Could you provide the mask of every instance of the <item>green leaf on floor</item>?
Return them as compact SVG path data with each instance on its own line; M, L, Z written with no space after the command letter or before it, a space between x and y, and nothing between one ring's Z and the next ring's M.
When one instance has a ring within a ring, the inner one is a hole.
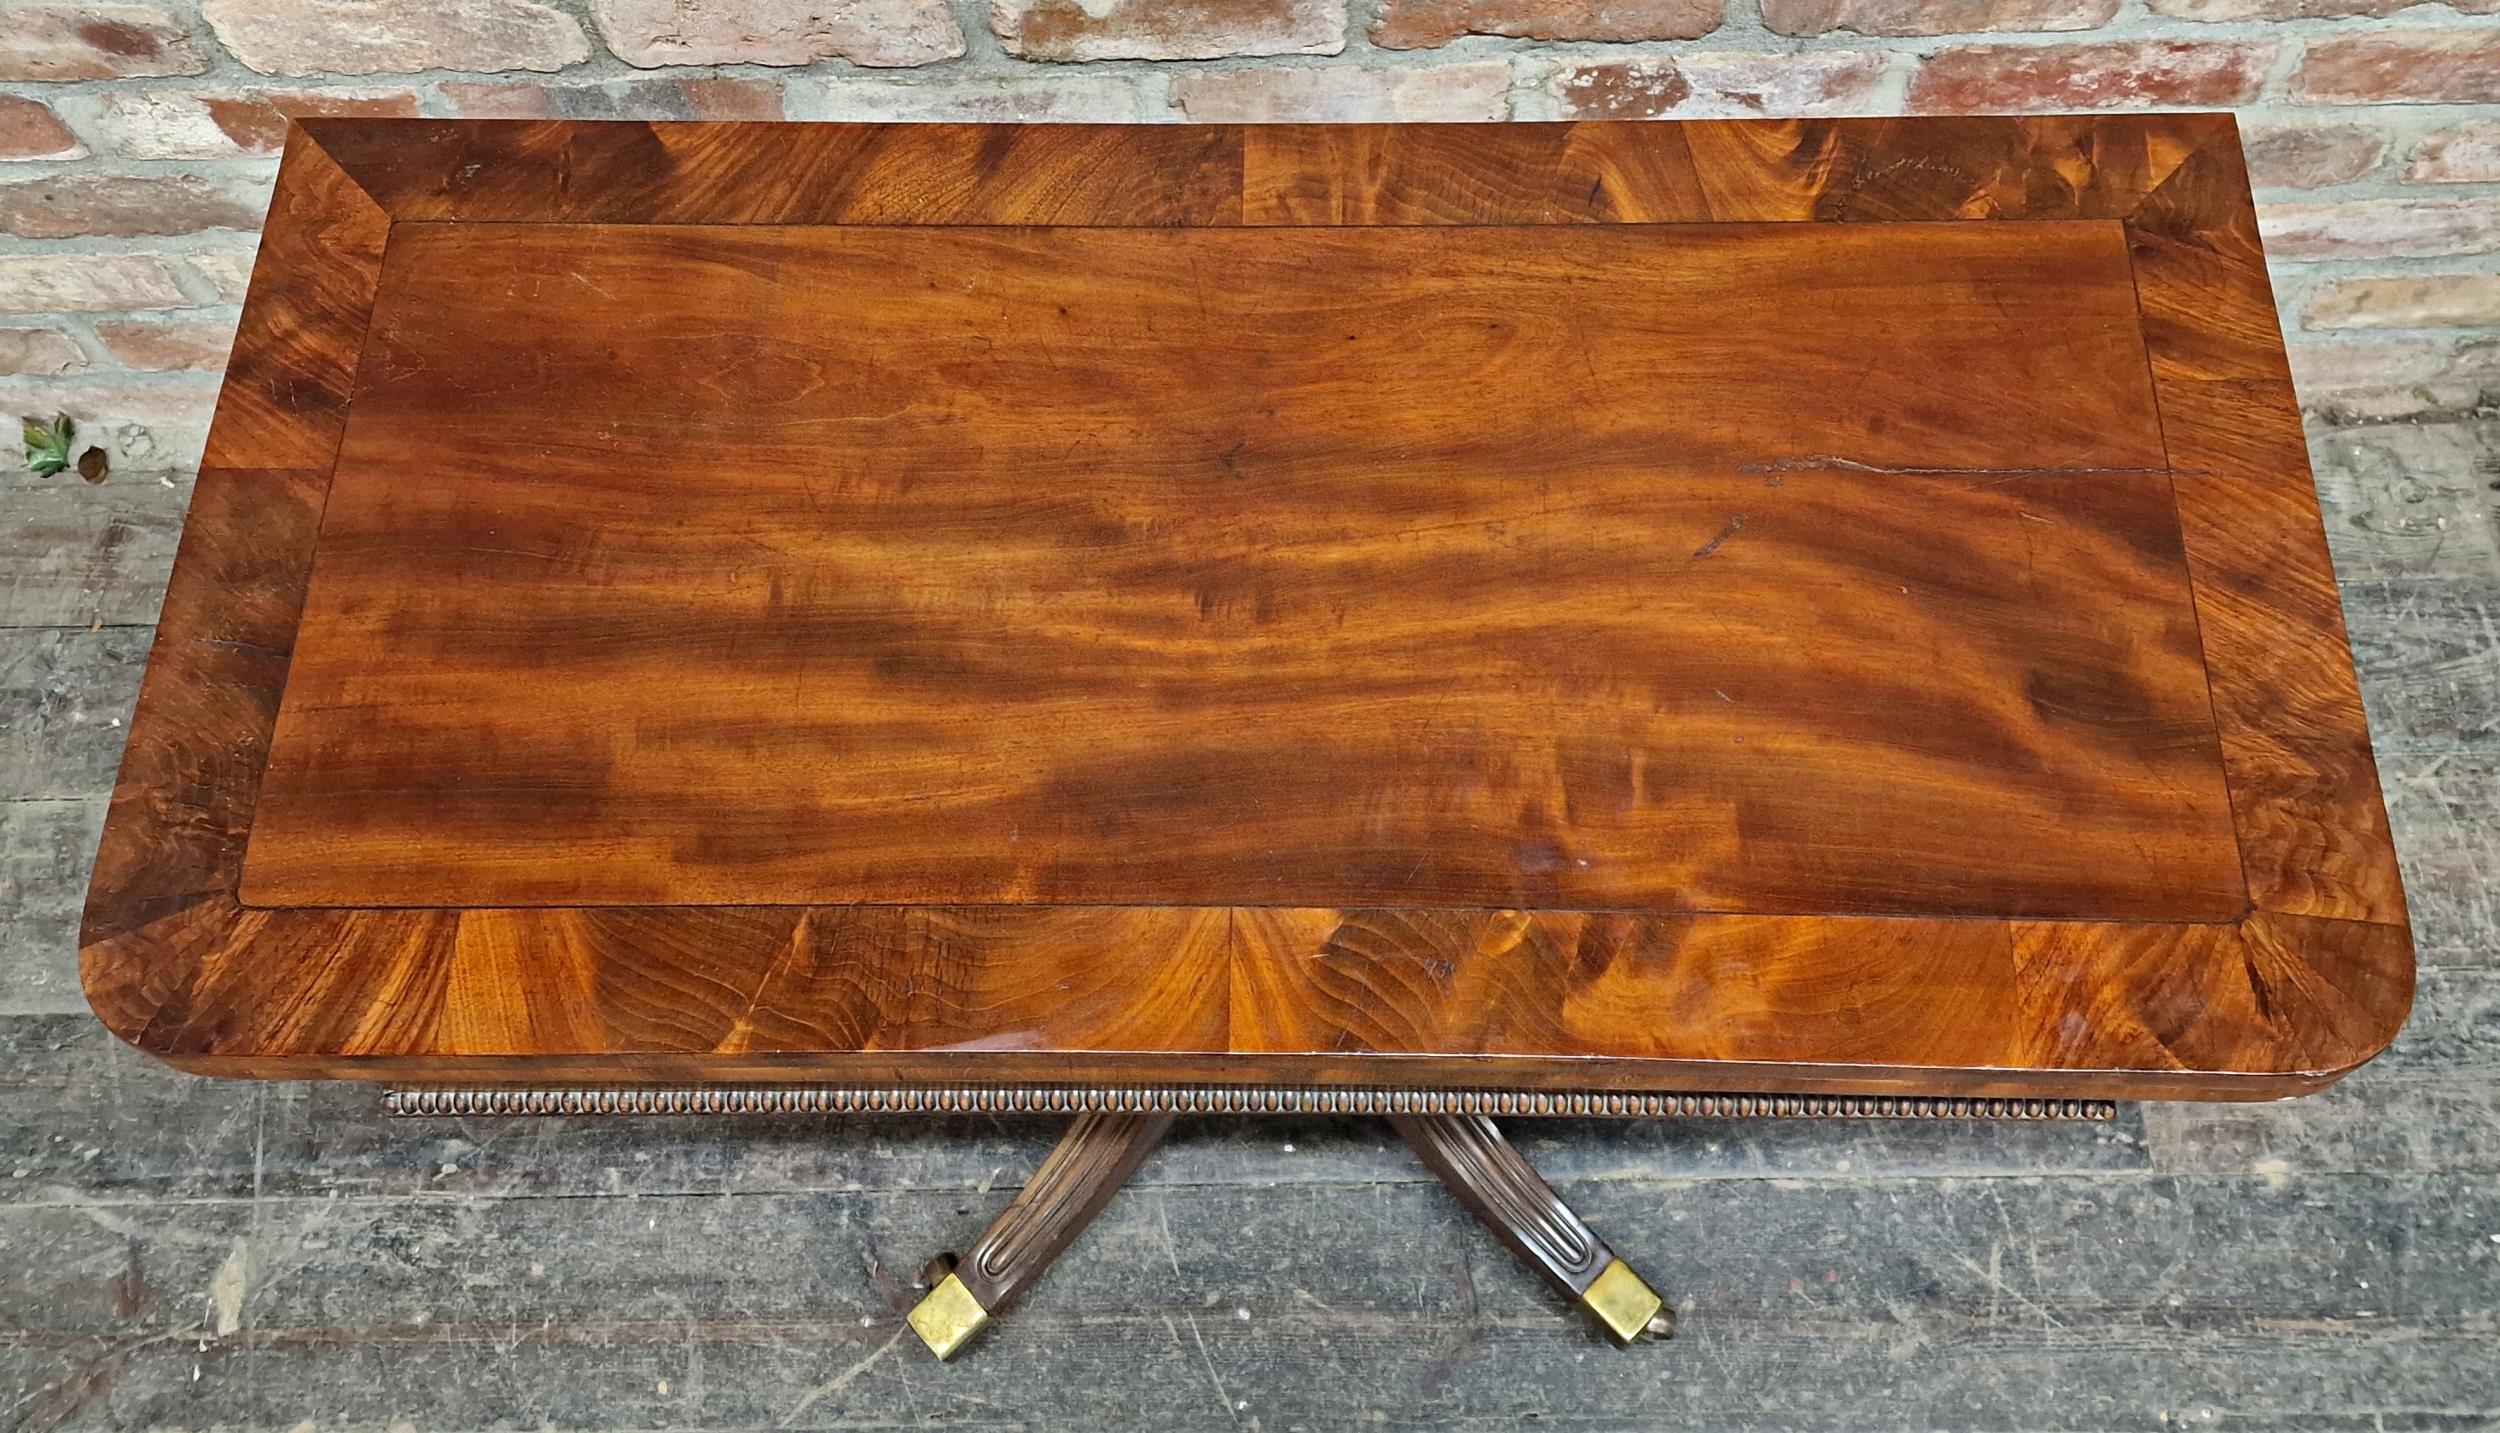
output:
M70 449L75 430L72 420L66 414L57 414L49 423L34 417L23 417L22 425L26 469L40 476L51 476L63 471L70 465Z

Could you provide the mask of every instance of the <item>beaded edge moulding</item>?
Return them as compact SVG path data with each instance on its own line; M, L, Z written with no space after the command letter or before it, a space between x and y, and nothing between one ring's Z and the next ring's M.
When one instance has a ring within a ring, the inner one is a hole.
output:
M1013 1086L911 1089L802 1087L558 1088L495 1087L394 1089L385 1094L386 1112L396 1116L949 1113L1385 1114L1596 1117L1945 1119L2110 1122L2116 1119L2116 1102L2086 1099L1730 1094L1528 1093L1507 1091L1173 1087L1114 1089Z

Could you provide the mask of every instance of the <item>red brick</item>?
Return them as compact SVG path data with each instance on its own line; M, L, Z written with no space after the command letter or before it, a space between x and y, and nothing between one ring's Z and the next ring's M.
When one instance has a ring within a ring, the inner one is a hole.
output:
M467 119L538 119L558 117L560 103L549 87L531 82L498 82L444 82L440 88L443 98L450 103L456 116Z
M101 311L185 307L191 303L162 261L152 256L132 254L42 254L0 256L0 312L24 313Z
M236 96L202 98L211 122L245 153L272 154L281 150L289 118L330 117L415 117L420 112L417 97L410 91L357 94L305 92L252 91Z
M0 328L0 375L21 376L55 376L80 370L87 366L84 354L67 331L49 328Z
M538 0L278 0L205 0L200 11L218 38L244 65L259 72L290 75L409 73L432 69L495 72L513 70L553 71L589 58L588 41L577 21Z
M180 21L168 12L149 6L119 4L89 5L38 4L0 9L0 81L70 81L195 74L207 68Z
M2094 29L2111 21L2118 9L2118 0L1763 0L1764 24L1777 33L1795 36L1814 36L1842 30L1870 36L1924 36L1995 31L2073 31Z
M784 117L782 89L779 81L699 76L680 79L644 78L589 85L548 85L526 82L445 82L440 89L463 118L534 118L704 120L778 120Z
M782 120L784 113L782 88L777 81L753 80L721 76L706 77L696 76L676 82L690 119L717 120Z
M2465 123L2427 136L2414 152L2404 177L2409 182L2428 183L2500 182L2500 122L2481 121Z
M1062 62L1125 59L1175 60L1286 54L1337 54L1346 46L1347 0L1089 0L992 0L992 27L1009 54L1028 60Z
M900 83L831 76L796 77L791 83L788 102L794 116L810 120L853 122L1009 122L1134 123L1148 118L1148 101L1136 74L1120 72L1054 72L1050 73Z
M2321 285L2303 307L2302 326L2313 329L2416 328L2500 326L2500 274L2427 274L2339 279Z
M2260 223L2269 256L2276 259L2373 259L2447 256L2500 251L2500 196L2464 198L2403 198L2260 206Z
M2148 7L2153 14L2202 22L2273 21L2387 16L2420 4L2424 0L2148 0ZM2500 0L2448 0L2452 8L2467 13L2491 13L2500 9Z
M47 106L36 100L10 95L0 95L0 160L65 159L83 157L85 149Z
M1391 49L1438 47L1464 35L1486 35L1552 41L1634 41L1692 39L1718 30L1724 19L1724 0L1388 0L1370 32L1374 44Z
M797 3L792 0L709 0L700 6L679 0L591 0L591 16L608 48L626 63L640 67L746 64L804 66L835 57L868 67L915 66L958 57L965 52L964 35L943 0L845 0L837 4Z
M258 229L266 206L256 187L214 182L191 176L134 177L74 171L46 178L0 185L0 231L24 238L176 234L212 229Z
M2312 42L2291 84L2294 99L2311 103L2500 103L2500 28L2466 30L2391 30L2364 33Z
M225 94L154 91L109 93L100 97L86 122L90 133L109 151L130 158L215 158L276 153L281 145L287 117L338 116L407 117L420 113L417 95L406 89L287 91L254 88Z
M96 325L97 336L126 368L147 371L215 370L224 368L235 331L231 322L193 320L156 323L123 321L101 322Z
M2028 46L1986 45L1945 49L1924 63L1914 79L1908 101L1912 111L1933 113L2049 111L2147 105L2180 106L2229 106L2253 100L2276 51L2272 43L2158 40Z
M2376 166L2386 147L2383 137L2374 130L2352 125L2297 123L2250 126L2242 136L2251 185L2261 188L2313 188L2355 180Z
M249 245L230 248L195 249L184 256L187 265L212 287L221 302L238 303L245 297L255 256L255 249Z
M1495 60L1417 68L1379 69L1344 67L1194 71L1173 78L1170 103L1192 121L1217 123L1427 121L1488 121L1508 118L1509 65Z
M2343 390L2394 387L2426 381L2441 375L2446 355L2444 345L2425 339L2322 340L2295 335L2286 348L2296 388L2303 396Z
M1593 119L1784 116L1856 113L1864 110L1887 69L1888 57L1874 52L1816 51L1799 54L1701 53L1567 65L1554 72L1547 86L1562 117Z

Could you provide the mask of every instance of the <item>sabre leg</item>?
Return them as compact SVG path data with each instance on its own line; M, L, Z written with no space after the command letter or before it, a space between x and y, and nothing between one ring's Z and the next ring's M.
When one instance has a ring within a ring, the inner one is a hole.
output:
M1562 1201L1488 1117L1473 1115L1391 1115L1392 1124L1457 1198L1554 1289L1590 1312L1620 1346L1639 1339L1672 1337L1675 1312Z
M942 1255L929 1266L934 1286L907 1317L911 1327L939 1358L949 1359L995 1316L1003 1312L1093 1220L1115 1192L1127 1182L1174 1121L1169 1113L1087 1113L1079 1117L1008 1207L961 1256Z

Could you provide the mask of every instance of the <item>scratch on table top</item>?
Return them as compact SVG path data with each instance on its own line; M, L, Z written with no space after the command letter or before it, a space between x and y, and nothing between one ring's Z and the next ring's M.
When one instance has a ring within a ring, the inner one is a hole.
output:
M1708 558L1745 526L1749 516L1744 513L1737 513L1712 537L1693 552L1692 557L1696 560Z
M2069 466L2047 465L2016 467L1961 466L1893 466L1872 464L1829 454L1813 454L1802 457L1741 466L1738 471L1750 474L1826 471L1912 476L2016 476L2127 475L2171 476L2207 474L2209 470L2148 466Z

